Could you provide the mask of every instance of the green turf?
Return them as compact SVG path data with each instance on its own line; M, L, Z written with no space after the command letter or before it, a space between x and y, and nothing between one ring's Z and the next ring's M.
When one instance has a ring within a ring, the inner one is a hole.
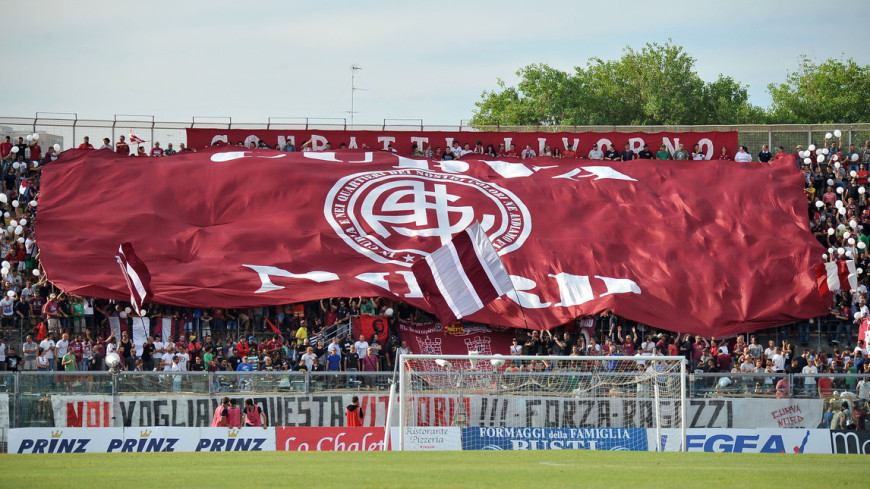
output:
M338 488L423 488L430 489L490 487L495 488L624 487L682 489L689 488L757 488L761 487L866 488L870 462L866 457L854 455L735 454L618 452L571 450L552 451L396 452L151 453L131 454L0 455L0 488L58 487L85 488L115 487L129 489L142 487L205 488L289 487Z

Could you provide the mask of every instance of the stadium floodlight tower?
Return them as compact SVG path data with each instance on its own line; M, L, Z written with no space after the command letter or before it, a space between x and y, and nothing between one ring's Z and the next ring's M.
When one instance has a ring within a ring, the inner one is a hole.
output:
M681 439L680 443L668 443L667 448L685 450L687 360L678 356L563 356L484 355L470 351L468 355L401 355L398 363L399 395L395 401L391 399L390 411L398 410L398 430L393 449L406 450L406 434L436 427L455 429L460 433L441 449L481 449L496 446L481 439L488 437L480 433L532 433L534 446L548 448L583 448L617 450L665 450L665 439ZM574 435L577 439L564 441Z

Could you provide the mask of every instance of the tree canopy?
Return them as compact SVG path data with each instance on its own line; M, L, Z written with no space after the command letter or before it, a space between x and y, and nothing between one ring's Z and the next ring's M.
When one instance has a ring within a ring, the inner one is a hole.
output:
M687 54L680 45L647 43L640 51L627 46L621 58L612 62L592 57L584 67L576 67L572 74L541 64L528 65L517 70L520 80L516 87L509 87L499 78L497 90L483 92L471 122L476 125L683 125L780 123L870 122L870 105L858 102L870 98L870 66L860 66L850 59L846 61L831 60L817 66L803 57L799 70L788 75L787 83L767 87L773 98L773 106L767 110L749 103L746 86L723 73L713 82L702 81L695 70L696 60Z

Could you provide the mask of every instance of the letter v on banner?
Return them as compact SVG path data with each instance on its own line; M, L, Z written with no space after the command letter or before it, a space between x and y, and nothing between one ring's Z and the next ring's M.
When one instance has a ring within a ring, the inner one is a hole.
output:
M432 312L437 315L442 324L447 324L479 311L491 302L514 289L511 279L490 240L477 221L455 236L453 240L412 265L412 271Z
M847 261L840 261L826 262L813 268L817 278L819 292L823 296L829 292L840 290L855 290L858 288L857 281L856 266L854 261L849 260Z
M131 243L127 242L120 245L118 254L115 255L120 267L131 295L131 303L135 309L137 315L142 316L142 307L145 301L152 295L150 287L151 275L144 263L138 257L135 253Z

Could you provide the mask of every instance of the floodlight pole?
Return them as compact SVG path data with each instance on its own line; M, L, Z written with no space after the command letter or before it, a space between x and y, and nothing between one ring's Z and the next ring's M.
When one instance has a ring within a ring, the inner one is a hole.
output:
M355 86L355 72L362 69L362 68L355 64L351 65L351 71L352 77L351 82L351 100L350 121L351 129L355 128L354 127L354 123L355 105L354 103L355 93L358 90Z

